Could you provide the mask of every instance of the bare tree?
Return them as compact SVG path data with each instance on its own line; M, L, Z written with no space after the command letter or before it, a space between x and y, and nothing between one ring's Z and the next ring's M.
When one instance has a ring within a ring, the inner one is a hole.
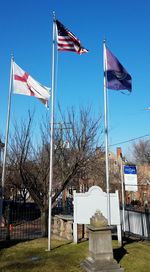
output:
M99 142L99 138L102 132L100 128L100 124L101 118L96 119L91 117L91 109L89 108L85 109L81 108L78 116L73 108L65 115L61 114L63 122L66 127L65 131L64 129L63 142L68 142L68 148L64 145L62 145L62 140L59 133L55 134L55 141L57 142L55 151L54 164L54 180L61 181L57 186L57 193L53 196L52 201L54 203L58 196L65 188L71 181L75 181L76 183L80 180L92 180L94 184L100 183L101 176L104 176L103 169L102 165L104 165L104 153L101 147L99 147L100 153L99 151L99 160L96 161L96 148ZM71 129L67 129L67 124L69 123ZM101 159L103 156L103 163ZM61 169L61 171L58 170Z
M147 140L140 140L136 143L133 144L133 161L138 164L146 164L144 163L150 164L150 141L149 139Z
M81 108L79 114L76 114L74 109L69 110L66 116L62 114L63 123L66 128L63 134L63 138L60 130L54 129L54 153L53 176L53 181L52 188L53 186L52 206L54 207L57 199L60 194L72 180L77 186L79 179L92 181L95 184L104 184L104 153L100 146L99 149L99 156L96 152L96 148L99 144L99 138L102 132L100 128L100 124L101 118L96 119L91 117L91 113L90 109L85 109ZM7 172L9 181L17 187L26 189L32 198L39 207L41 211L41 215L45 223L43 233L47 233L48 198L49 170L49 126L48 122L42 124L41 129L41 140L39 145L35 147L32 141L32 116L29 112L27 119L20 126L16 123L14 127L14 133L11 138L12 139L10 144L8 170ZM70 124L71 129L67 129L67 123Z
M32 128L33 115L29 111L27 120L22 121L20 126L17 122L15 122L13 135L11 135L11 141L9 147L9 153L8 151L9 158L7 166L7 175L6 180L7 188L10 187L16 188L17 193L19 191L23 193L23 196L25 199L27 192L31 195L30 196L38 206L40 209L42 218L44 222L46 222L48 206L47 201L48 197L47 192L48 192L47 188L49 171L49 167L48 156L45 157L45 154L40 152L41 147L37 147L35 143L33 145ZM44 226L43 231L43 236L47 231L46 224L42 224Z

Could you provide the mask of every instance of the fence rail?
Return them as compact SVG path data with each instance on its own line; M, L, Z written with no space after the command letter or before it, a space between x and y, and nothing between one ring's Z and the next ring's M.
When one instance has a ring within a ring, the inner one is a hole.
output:
M42 231L43 227L42 224L40 211L38 207L33 203L29 203L25 204L21 203L12 202L10 203L5 203L3 211L3 224L0 225L0 240L13 239L32 239L42 237ZM136 235L142 239L146 239L150 240L150 214L148 210L143 211L137 211L129 208L125 210L125 233L129 235ZM73 209L72 203L68 205L67 204L64 212L62 205L58 205L52 212L53 216L57 214L68 214L72 215ZM122 220L122 209L121 211L121 222Z
M143 239L147 239L150 240L150 214L148 210L143 211L138 211L126 209L125 212L125 233L132 235L132 234L137 236ZM121 212L121 219L122 217L122 210Z
M40 211L37 206L33 203L27 203L27 204L15 202L11 201L12 202L6 202L4 203L3 212L2 222L0 228L0 240L13 239L21 239L19 240L26 239L31 239L41 237L42 233L42 227L41 222Z
M0 226L0 240L13 239L20 239L18 240L27 239L32 239L42 237L43 233L43 231L42 231L44 227L41 219L41 215L40 211L38 207L35 203L23 203L11 201L4 201L3 206L3 217L2 221L3 221ZM53 208L52 213L53 216L57 214L70 214L70 216L73 212L73 208L72 199L68 198L66 202L64 207L63 203L60 199L59 201L55 208Z

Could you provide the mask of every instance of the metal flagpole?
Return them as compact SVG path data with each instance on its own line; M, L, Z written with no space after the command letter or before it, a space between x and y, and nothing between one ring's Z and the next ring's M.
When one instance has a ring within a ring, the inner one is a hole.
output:
M125 207L124 192L124 174L123 176L124 172L123 170L124 168L123 161L122 156L123 155L120 156L121 162L121 166L120 164L121 170L121 185L122 199L122 216L123 222L122 220L123 224L123 231L125 234Z
M107 65L106 52L105 39L103 42L103 56L104 74L104 120L105 138L105 151L106 169L106 183L107 201L107 211L108 225L112 224L111 223L110 216L110 202L109 185L109 174L108 157L109 155L108 150L108 120L107 113L108 109L107 102L107 85L106 87L107 77L106 73L107 69Z
M53 33L52 50L52 81L51 98L51 120L50 137L50 166L49 183L49 192L48 190L49 198L49 204L48 221L48 251L52 250L51 249L51 216L52 198L52 187L53 169L53 139L54 121L54 99L55 81L55 64L54 60L55 48L55 30L56 26L55 21L55 14L53 11Z
M6 161L7 150L8 138L9 130L10 114L11 101L12 85L13 66L13 55L11 58L10 78L9 84L9 88L8 105L7 115L6 130L5 140L4 153L3 159L2 176L2 184L1 199L1 203L0 216L0 220L2 220L2 213L3 201L4 193L5 177Z

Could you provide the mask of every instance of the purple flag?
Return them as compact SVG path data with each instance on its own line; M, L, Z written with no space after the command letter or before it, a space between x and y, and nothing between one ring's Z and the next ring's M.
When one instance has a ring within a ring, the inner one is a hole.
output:
M106 64L107 64L105 73L106 79L106 86L108 89L119 90L127 90L131 92L132 88L132 79L130 75L127 71L118 60L111 52L106 46Z

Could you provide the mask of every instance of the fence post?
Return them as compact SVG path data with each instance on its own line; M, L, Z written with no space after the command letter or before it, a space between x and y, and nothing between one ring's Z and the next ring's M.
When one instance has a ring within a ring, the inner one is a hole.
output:
M150 220L149 219L150 215L149 210L147 206L145 206L145 210L146 224L147 230L148 240L150 240Z
M144 231L144 227L143 220L144 214L141 213L141 221L142 233L142 237L146 236L145 235ZM146 214L145 213L145 215L146 215Z
M10 203L8 204L7 213L7 227L6 240L10 240L10 222L11 212L10 207Z
M130 221L129 210L127 210L127 214L128 222L128 231L130 234Z

